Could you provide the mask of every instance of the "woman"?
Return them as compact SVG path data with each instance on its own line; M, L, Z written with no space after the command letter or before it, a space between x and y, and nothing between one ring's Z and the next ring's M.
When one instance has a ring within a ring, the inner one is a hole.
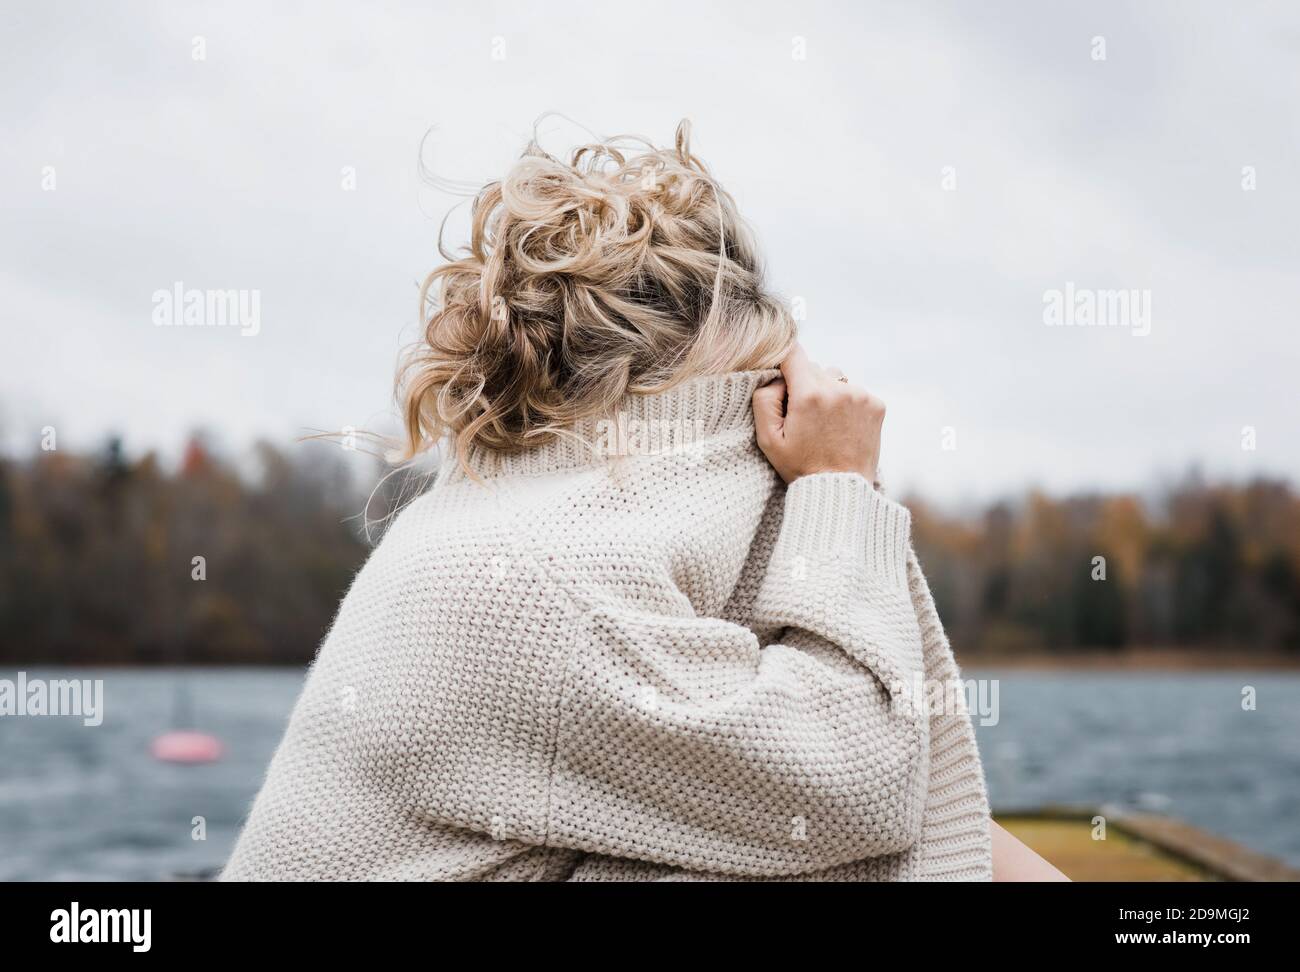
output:
M732 201L689 149L685 122L671 151L626 139L583 147L568 165L532 146L501 182L488 185L474 201L471 247L430 275L423 298L437 285L422 343L405 360L400 386L409 456L445 439L453 447L431 488L400 514L353 583L317 658L224 879L989 879L993 870L983 777L968 716L919 705L917 684L954 681L958 673L909 541L910 514L874 488L884 406L835 370L818 367L798 348L790 315L763 288L758 256Z

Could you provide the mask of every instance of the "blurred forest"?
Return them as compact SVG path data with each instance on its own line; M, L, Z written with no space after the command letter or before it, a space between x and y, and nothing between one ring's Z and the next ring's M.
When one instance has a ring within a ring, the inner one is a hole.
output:
M379 461L357 453L344 454L337 444L312 441L294 449L294 459L263 442L254 448L249 470L218 460L197 438L189 442L179 469L167 473L153 453L130 462L116 440L94 457L42 451L26 462L0 461L0 664L73 663L95 664L302 663L311 660L344 592L369 550L361 517L369 487L380 478ZM366 465L366 491L357 486L356 465ZM203 580L196 580L194 557L202 557ZM387 512L371 503L371 517Z
M999 503L974 519L943 518L916 499L904 500L914 512L914 542L952 643L962 652L1002 656L1038 653L1117 652L1130 648L1181 648L1232 654L1286 652L1300 656L1300 499L1287 482L1260 479L1241 486L1211 486L1194 474L1150 499L1127 494L1074 496L1057 500L1034 492L1015 504Z
M77 664L304 663L312 658L353 575L370 550L361 511L376 521L420 484L418 474L391 477L366 507L368 491L382 474L379 462L322 442L295 449L294 458L261 443L247 469L218 459L197 439L191 442L178 469L166 472L153 454L129 461L116 441L91 457L47 451L22 460L0 460L0 665ZM1209 485L1192 476L1152 498L1133 495L1027 496L968 517L943 515L915 497L904 498L914 513L916 545L952 640L962 657L1122 651L1132 647L1186 648L1222 652L1300 651L1300 497L1284 482L1262 480L1243 485ZM194 557L204 558L205 579L195 580Z

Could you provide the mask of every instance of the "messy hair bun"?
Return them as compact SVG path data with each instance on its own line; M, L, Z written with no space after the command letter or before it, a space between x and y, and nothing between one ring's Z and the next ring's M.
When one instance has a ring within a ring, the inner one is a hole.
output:
M621 137L579 147L568 164L545 153L534 140L502 180L485 185L473 201L471 242L458 260L439 246L446 263L430 273L420 292L423 339L405 354L399 374L399 397L404 415L406 454L411 457L449 433L464 466L473 447L510 453L546 442L578 419L612 414L625 394L658 392L694 376L772 367L794 341L794 325L787 310L764 290L756 247L732 200L689 148L689 122L681 122L673 150L658 149L641 138Z

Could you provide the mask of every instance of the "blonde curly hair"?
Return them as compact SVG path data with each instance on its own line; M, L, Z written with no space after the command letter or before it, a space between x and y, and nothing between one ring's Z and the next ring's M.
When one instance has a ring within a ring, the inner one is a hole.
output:
M765 290L755 244L730 195L721 189L689 147L690 124L680 123L673 149L658 149L642 138L623 136L580 146L567 164L540 149L535 138L502 180L486 185L473 200L471 242L459 259L439 245L445 264L430 272L419 293L424 338L405 352L398 375L398 396L404 419L404 458L411 458L449 434L459 461L468 471L471 448L513 453L550 440L579 419L612 414L626 394L658 392L696 376L773 367L795 340L795 325L785 306Z

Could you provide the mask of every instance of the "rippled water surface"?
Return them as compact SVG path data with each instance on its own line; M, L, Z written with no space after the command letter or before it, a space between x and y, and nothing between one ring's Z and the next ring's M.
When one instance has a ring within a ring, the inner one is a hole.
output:
M65 717L0 717L0 880L157 879L216 868L224 861L276 745L304 675L296 670L235 669L78 671L28 671L29 677L105 679L105 719L97 728ZM995 808L1018 808L1054 804L1120 804L1167 813L1300 865L1300 675L1267 673L1128 674L1016 673L998 678L997 724L976 728ZM169 728L179 685L188 685L199 727L224 741L227 756L215 764L190 767L159 763L148 754L151 738ZM1242 711L1242 687L1255 687L1256 711ZM205 820L206 840L193 840L196 816ZM970 671L969 677L998 677L995 671Z

